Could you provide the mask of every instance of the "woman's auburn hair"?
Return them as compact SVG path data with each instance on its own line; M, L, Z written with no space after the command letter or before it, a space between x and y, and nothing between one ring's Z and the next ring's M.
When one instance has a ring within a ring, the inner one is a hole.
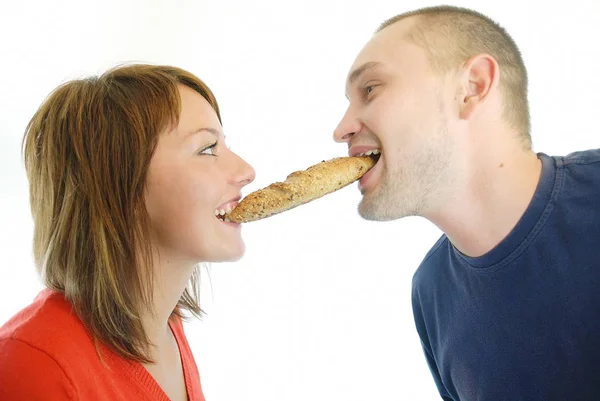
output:
M177 67L137 64L114 67L101 75L69 81L59 86L48 96L28 123L23 140L23 157L29 184L31 210L34 224L33 253L36 266L46 286L63 294L96 341L100 341L124 358L150 363L150 341L142 325L141 315L152 312L153 276L151 269L153 246L150 223L144 200L147 172L160 134L178 123L181 109L181 100L178 85L184 85L196 91L208 101L221 121L218 104L212 92L205 83L191 73ZM197 268L171 316L183 317L184 310L200 318L198 269Z

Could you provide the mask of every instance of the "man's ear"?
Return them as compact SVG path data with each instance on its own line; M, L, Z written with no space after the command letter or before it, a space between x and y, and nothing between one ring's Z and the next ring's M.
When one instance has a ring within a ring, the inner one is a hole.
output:
M488 99L490 94L497 88L499 82L500 74L499 66L494 58L487 54L480 54L470 58L464 65L461 86L462 86L459 109L459 117L465 120L469 119L480 106Z

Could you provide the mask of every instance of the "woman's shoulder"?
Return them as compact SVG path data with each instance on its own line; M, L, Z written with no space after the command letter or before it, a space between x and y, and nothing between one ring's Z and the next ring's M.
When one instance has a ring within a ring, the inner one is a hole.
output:
M1 395L36 397L52 400L57 399L72 399L74 392L70 372L77 361L82 362L88 349L93 347L83 325L63 296L58 292L46 289L40 292L30 304L18 312L0 328L0 359ZM38 385L44 382L48 385Z
M71 330L79 327L84 330L83 325L73 309L62 293L49 289L43 289L35 298L31 303L22 309L8 320L0 329L0 339L9 338L17 339L20 338L37 342L47 340L49 336L63 338L65 329ZM78 329L74 332L79 333Z
M18 312L0 328L0 354L8 352L24 352L24 348L33 349L45 354L49 357L58 360L62 357L77 356L83 356L82 352L94 349L93 341L82 323L69 303L60 292L44 288L30 304Z

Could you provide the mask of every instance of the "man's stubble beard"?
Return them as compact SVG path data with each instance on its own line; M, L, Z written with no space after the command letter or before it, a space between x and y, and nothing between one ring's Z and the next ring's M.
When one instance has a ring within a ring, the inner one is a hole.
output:
M435 196L443 191L443 187L449 183L448 177L452 154L449 142L447 122L441 117L436 137L424 143L421 151L412 155L405 157L402 166L398 164L390 166L386 165L381 166L383 170L379 181L369 192L365 193L358 207L358 213L364 219L374 221L389 221L411 216L423 216L432 202L438 201Z

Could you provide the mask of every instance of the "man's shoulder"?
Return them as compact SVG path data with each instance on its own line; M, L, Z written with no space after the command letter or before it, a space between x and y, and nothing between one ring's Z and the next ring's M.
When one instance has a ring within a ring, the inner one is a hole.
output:
M562 161L565 166L576 165L597 165L598 168L600 168L600 148L596 149L591 149L576 151L570 153L562 157Z
M445 267L445 262L448 258L449 245L449 241L446 235L443 233L440 237L427 253L417 268L413 276L413 288L417 288L427 284L427 282L434 279L438 272Z
M553 156L557 167L566 171L567 176L577 181L591 182L590 180L600 180L600 149L589 149L585 150L575 151L562 156Z
M561 199L567 202L575 202L592 207L592 210L597 210L597 203L595 199L600 195L600 149L589 149L569 153L564 156L553 156L557 169L562 171L560 182L561 194Z

